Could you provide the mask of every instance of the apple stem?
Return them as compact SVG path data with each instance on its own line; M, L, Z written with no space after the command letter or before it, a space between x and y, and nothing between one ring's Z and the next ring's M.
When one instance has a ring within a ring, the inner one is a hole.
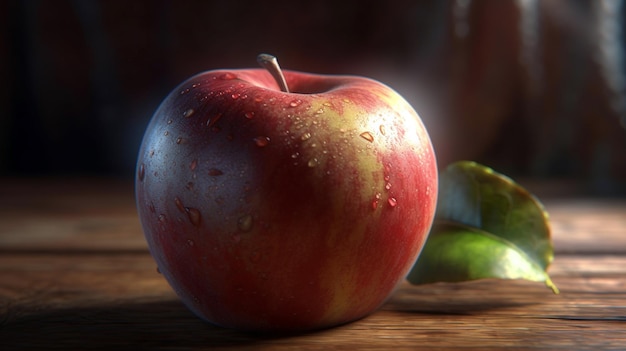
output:
M261 67L265 68L270 73L277 83L281 91L288 93L290 92L286 82L285 78L279 65L276 57L272 55L266 54L259 54L257 57L257 61Z

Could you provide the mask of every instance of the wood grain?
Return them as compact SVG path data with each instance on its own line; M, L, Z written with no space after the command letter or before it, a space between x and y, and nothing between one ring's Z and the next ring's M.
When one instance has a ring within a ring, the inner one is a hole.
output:
M135 208L133 182L96 179L50 179L34 180L6 179L0 183L0 249L9 250L36 251L49 250L84 251L147 250Z
M84 251L147 250L135 207L133 182L96 179L78 179L34 180L6 179L0 183L0 250L42 251L49 250ZM548 188L534 185L550 216L556 253L592 252L597 253L626 253L626 199L618 198L604 199L564 196L568 192L560 187L556 194L553 185ZM541 193L551 194L545 200Z
M245 334L212 326L196 318L182 305L156 270L149 254L130 253L113 256L109 254L37 255L20 254L4 255L0 258L0 310L1 320L0 337L5 347L46 348L54 344L58 349L104 347L108 348L135 345L152 348L178 347L203 349L215 346L286 349L296 346L300 349L322 349L331 345L340 349L360 349L389 348L412 349L417 346L451 350L463 345L466 349L480 349L486 347L517 347L543 349L577 345L582 346L621 349L626 343L626 272L615 267L626 267L626 257L612 257L599 262L594 257L570 256L557 259L554 266L554 282L560 286L562 293L555 296L541 284L519 281L486 280L459 284L437 284L418 286L402 284L390 300L376 313L360 321L333 329L298 335L263 335Z
M132 188L128 183L97 180L20 181L12 180L0 183L0 350L173 349L204 350L212 349L297 350L371 350L375 349L498 350L503 349L626 350L626 247L624 240L626 201L615 199L550 199L545 203L551 213L557 254L549 273L562 292L555 296L543 284L522 281L484 280L458 284L402 285L379 311L359 321L327 330L291 335L248 334L213 326L195 317L178 299L158 271L146 248L134 207Z

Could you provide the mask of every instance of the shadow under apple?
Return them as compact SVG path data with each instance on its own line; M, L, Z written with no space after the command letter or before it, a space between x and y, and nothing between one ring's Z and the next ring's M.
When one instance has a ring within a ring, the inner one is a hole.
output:
M408 319L414 316L416 325L432 323L434 318L441 322L441 316L446 315L450 317L500 313L506 310L537 304L539 294L550 298L542 285L519 281L484 280L464 283L441 283L413 286L403 282L393 295L378 311L362 320L329 330L294 334L247 333L218 327L205 322L194 315L177 299L169 299L143 302L129 301L65 308L57 308L50 306L20 310L19 305L7 308L0 318L0 338L3 350L60 349L65 350L82 349L113 349L118 350L196 348L255 348L279 343L291 337L327 333L329 337L356 329L385 323L390 314L406 314Z

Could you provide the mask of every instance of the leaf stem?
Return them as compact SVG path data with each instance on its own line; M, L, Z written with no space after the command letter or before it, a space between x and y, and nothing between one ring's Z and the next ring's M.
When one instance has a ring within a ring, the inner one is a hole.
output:
M548 275L546 273L546 278L545 282L546 286L552 290L554 294L559 294L560 292L558 288L552 281Z

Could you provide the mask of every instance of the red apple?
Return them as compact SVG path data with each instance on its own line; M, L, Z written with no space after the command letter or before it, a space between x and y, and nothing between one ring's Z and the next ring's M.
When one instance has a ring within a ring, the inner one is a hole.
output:
M429 137L417 113L399 94L379 82L362 77L321 75L284 71L285 85L279 90L280 70L276 67L268 69L277 79L262 69L208 71L190 78L169 94L155 113L145 133L137 163L136 195L138 211L150 250L161 272L185 304L198 316L220 326L246 330L307 330L328 327L356 320L374 311L385 301L414 264L430 229L435 209L437 189L436 161Z

